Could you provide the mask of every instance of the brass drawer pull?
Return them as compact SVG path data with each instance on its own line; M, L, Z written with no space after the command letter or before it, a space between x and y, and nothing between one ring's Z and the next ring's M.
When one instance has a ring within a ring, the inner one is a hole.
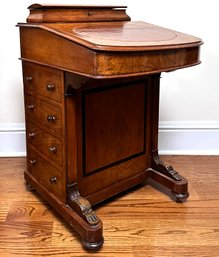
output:
M30 138L34 138L35 137L35 133L28 133L28 137Z
M50 146L48 150L52 153L56 153L57 152L57 148L55 146L51 146L51 148Z
M31 165L35 165L36 164L36 160L31 160L29 161Z
M53 84L48 84L47 86L47 90L50 91L54 91L55 89L55 85Z
M50 122L55 122L56 121L56 117L52 115L48 115L47 117L47 121Z
M32 76L26 76L26 81L30 81L29 82L33 80Z
M50 182L51 184L55 184L59 181L58 180L56 176L52 176L51 178L50 176Z

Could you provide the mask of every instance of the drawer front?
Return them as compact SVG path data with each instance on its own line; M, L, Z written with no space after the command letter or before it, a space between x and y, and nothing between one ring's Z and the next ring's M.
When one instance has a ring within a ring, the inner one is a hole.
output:
M30 122L28 122L27 127L27 132L26 130L27 136L27 142L34 147L40 152L45 155L51 159L56 163L61 166L63 165L63 145L62 141L48 133L41 129L37 127L34 123Z
M27 163L28 171L41 183L50 191L51 191L60 198L64 200L65 194L64 190L65 186L65 183L63 174L57 169L52 165L38 155L35 151L30 148L28 148L28 156Z
M27 94L26 93L25 98L26 118L31 121L36 122L34 123L39 123L47 128L52 132L56 134L62 134L62 122L63 124L62 117L62 110L56 106L53 105L39 100Z
M35 64L23 62L23 72L24 88L26 93L39 97L41 96L60 102L62 101L63 93L63 74L61 71L54 69L42 66Z

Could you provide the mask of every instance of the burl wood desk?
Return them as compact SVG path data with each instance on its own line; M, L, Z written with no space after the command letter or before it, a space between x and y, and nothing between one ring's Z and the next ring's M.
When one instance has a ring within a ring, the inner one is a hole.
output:
M170 166L162 162L158 153L158 123L159 101L159 84L161 72L171 71L199 64L199 49L202 41L198 38L143 22L132 22L126 12L126 6L53 6L36 4L29 7L30 13L27 19L27 23L19 23L25 99L26 131L27 149L27 170L24 175L29 189L34 189L54 207L58 212L82 237L83 246L87 249L99 249L103 243L102 223L93 210L92 206L150 178L170 189L178 202L188 197L187 180L183 177Z

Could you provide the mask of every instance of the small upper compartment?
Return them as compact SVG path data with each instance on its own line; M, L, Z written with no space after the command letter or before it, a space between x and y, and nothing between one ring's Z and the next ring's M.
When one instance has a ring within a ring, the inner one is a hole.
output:
M88 6L78 5L53 5L33 4L28 7L30 13L27 18L27 22L34 23L49 23L72 22L85 22L106 21L104 22L111 21L130 21L130 17L126 13L126 6L96 6L92 5Z

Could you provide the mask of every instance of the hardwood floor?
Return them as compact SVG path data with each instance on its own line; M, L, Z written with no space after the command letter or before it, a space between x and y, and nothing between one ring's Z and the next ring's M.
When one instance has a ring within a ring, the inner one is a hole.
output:
M102 250L95 254L86 252L82 249L79 236L41 199L36 193L26 191L23 176L23 172L25 168L25 158L0 158L0 170L1 174L0 183L0 257L12 256L33 257L43 256L74 257L80 256L117 257L170 257L174 256L181 257L219 257L219 156L166 156L162 159L170 164L189 180L189 186L190 196L187 202L182 204L173 202L168 193L164 194L165 190L152 187L150 184L136 188L95 208L96 212L103 222L105 242Z

